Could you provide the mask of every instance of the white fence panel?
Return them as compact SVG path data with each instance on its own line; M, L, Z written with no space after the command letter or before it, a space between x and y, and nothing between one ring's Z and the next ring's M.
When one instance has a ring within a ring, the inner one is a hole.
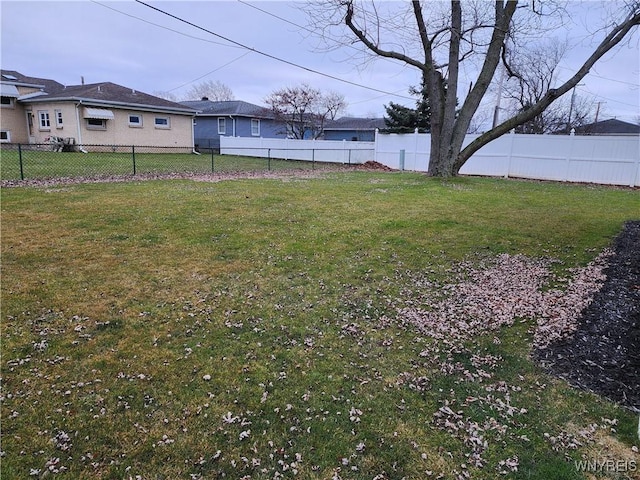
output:
M374 159L375 151L375 142L332 141L322 140L309 140L237 137L221 137L221 154L291 160L312 161L345 164L361 164Z
M414 133L410 134L381 134L377 131L376 136L376 161L391 168L400 169L400 151L405 150L405 157L404 170L427 171L430 151L430 135Z
M548 180L635 186L640 186L640 139L636 136L596 136L536 135L507 134L484 146L470 158L460 171L461 174L471 175L515 177ZM430 134L383 134L377 133L376 138L376 161L395 169L400 169L400 152L404 150L404 170L427 171L430 148ZM478 135L468 135L465 140L465 145L476 139Z
M501 137L486 145L473 155L460 171L461 174L472 175L514 177L549 180L635 186L640 186L640 137L604 136L526 135L512 133ZM405 134L377 134L375 142L365 142L229 137L221 137L221 153L225 154L276 158L281 159L325 162L345 164L360 164L372 159L391 168L427 172L430 150L430 135L417 133ZM467 135L464 145L474 140L478 135ZM401 165L401 151L404 151L404 165Z

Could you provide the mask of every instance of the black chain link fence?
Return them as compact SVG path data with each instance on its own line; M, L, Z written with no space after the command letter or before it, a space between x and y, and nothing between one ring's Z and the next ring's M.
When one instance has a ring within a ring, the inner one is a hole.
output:
M0 146L0 180L7 181L39 179L144 175L154 175L188 173L223 173L274 170L336 168L335 164L328 163L228 155L220 155L215 148L198 151L190 147L169 147L110 145L70 145L62 143L28 144L17 144L5 143Z

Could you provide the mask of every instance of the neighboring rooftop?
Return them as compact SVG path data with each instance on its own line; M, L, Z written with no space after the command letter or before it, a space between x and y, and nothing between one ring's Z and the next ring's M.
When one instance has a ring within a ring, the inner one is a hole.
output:
M204 97L203 99L195 101L187 101L179 102L183 105L198 111L199 115L207 115L212 116L229 115L249 117L268 118L273 118L273 114L268 108L242 101L237 100L225 101L211 101Z
M324 128L326 130L368 130L383 129L387 127L383 118L371 118L349 117L341 117L341 118L327 122Z
M150 108L185 113L196 113L184 105L129 88L110 82L65 86L53 80L25 76L16 71L0 70L0 77L3 83L21 86L39 86L46 95L41 95L23 99L27 103L47 102L52 100L63 101L81 101L95 104L116 106L120 105L127 106L134 105L139 108Z
M64 88L64 85L54 80L27 76L15 71L2 69L0 72L0 80L4 83L22 86L40 87L40 89L49 93L55 92Z
M617 119L608 119L601 121L581 126L575 129L575 133L579 135L640 135L640 125L622 121Z

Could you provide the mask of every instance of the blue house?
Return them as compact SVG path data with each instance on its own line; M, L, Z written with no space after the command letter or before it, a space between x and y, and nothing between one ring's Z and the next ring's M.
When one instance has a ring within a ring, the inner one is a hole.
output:
M234 100L230 101L211 101L204 96L202 100L181 102L181 104L197 110L194 126L194 143L197 149L220 149L220 136L277 138L286 138L286 129L284 125L275 121L273 113L267 108L246 102Z
M324 128L324 134L323 139L328 140L367 141L375 142L375 129L386 129L384 118L370 118L348 117L343 117L327 123Z

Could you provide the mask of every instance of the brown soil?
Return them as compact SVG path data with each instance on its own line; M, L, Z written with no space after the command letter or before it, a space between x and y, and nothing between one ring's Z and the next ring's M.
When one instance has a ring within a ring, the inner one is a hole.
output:
M536 351L534 355L543 367L551 373L564 379L576 387L597 393L635 411L640 412L640 221L626 222L623 232L614 241L612 247L613 253L605 270L606 279L600 290L595 294L591 303L582 313L577 330L573 335Z

